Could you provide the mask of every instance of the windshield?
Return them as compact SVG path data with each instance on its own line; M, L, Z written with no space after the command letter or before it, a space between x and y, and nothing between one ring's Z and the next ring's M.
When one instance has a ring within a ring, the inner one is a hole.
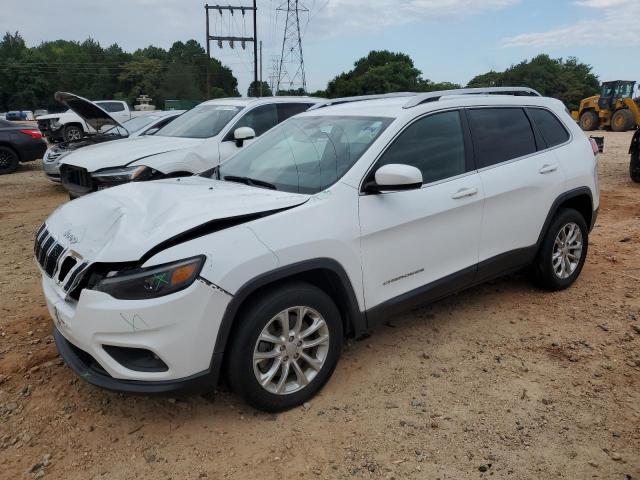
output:
M242 108L241 106L209 105L204 104L195 107L182 115L158 131L155 136L183 137L190 138L208 138L217 135L224 127Z
M374 117L325 116L305 116L292 118L266 133L253 143L240 151L218 168L218 178L233 177L235 181L242 178L249 179L246 183L271 185L279 190L301 193L317 193L332 185L347 172L391 122L392 118Z

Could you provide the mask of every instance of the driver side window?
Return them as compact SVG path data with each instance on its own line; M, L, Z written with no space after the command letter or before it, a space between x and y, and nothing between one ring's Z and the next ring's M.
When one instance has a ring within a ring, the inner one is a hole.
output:
M278 122L278 116L276 106L275 104L270 104L268 105L263 105L255 108L246 113L233 127L226 136L225 141L235 140L233 134L236 129L242 127L249 127L253 129L258 137L275 126Z
M452 177L465 173L466 169L466 162L463 129L459 111L447 111L426 116L417 120L406 128L387 149L377 163L376 168L389 164L401 164L413 166L420 170L425 184Z

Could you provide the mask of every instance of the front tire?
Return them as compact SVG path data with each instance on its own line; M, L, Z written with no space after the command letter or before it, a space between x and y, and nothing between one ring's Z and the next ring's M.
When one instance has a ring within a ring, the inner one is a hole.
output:
M231 388L249 404L257 409L269 412L281 411L300 405L314 396L329 379L334 370L340 355L343 339L343 330L340 312L330 297L323 291L312 285L300 282L286 285L268 291L255 300L237 319L238 327L232 334L228 363L228 376Z
M18 168L19 158L16 152L12 149L4 146L0 146L0 175L12 173Z
M84 136L84 132L80 126L74 125L66 125L63 130L63 140L66 142L78 140Z
M620 109L615 112L612 117L611 123L611 127L613 131L618 132L623 132L627 131L631 129L635 123L632 113L628 110L624 109Z
M588 249L588 229L585 219L578 211L568 208L563 208L558 211L544 237L539 251L534 262L533 268L535 281L542 287L548 290L555 291L565 289L572 285L579 276L584 264Z

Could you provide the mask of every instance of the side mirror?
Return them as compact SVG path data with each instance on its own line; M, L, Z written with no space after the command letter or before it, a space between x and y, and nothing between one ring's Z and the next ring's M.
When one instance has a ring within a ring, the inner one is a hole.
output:
M234 138L236 142L236 146L239 148L243 146L244 141L255 138L256 136L255 132L252 128L248 127L238 127L234 132Z
M365 191L373 193L377 193L385 191L399 191L417 189L421 188L423 181L422 172L417 168L409 165L399 164L387 164L377 169L374 176L375 180L368 182L365 186Z
M158 127L153 127L145 132L144 135L153 135L159 131L161 129Z

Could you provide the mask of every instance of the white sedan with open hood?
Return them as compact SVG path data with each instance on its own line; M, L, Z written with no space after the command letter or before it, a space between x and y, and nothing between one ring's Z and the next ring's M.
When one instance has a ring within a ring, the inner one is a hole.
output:
M145 112L121 123L108 112L103 109L100 105L73 94L65 92L57 92L55 96L56 100L65 105L84 122L91 127L92 133L87 136L67 141L52 144L47 150L43 158L43 170L48 179L56 183L60 183L60 163L64 157L80 149L93 145L103 144L107 142L146 135L152 135L183 113L185 110L180 110Z
M60 164L60 171L62 183L73 198L95 191L125 183L191 175L214 167L274 126L290 117L306 110L319 100L307 97L266 97L261 99L251 98L234 98L211 100L198 105L158 131L152 136L142 136L105 144L89 146L66 156Z

